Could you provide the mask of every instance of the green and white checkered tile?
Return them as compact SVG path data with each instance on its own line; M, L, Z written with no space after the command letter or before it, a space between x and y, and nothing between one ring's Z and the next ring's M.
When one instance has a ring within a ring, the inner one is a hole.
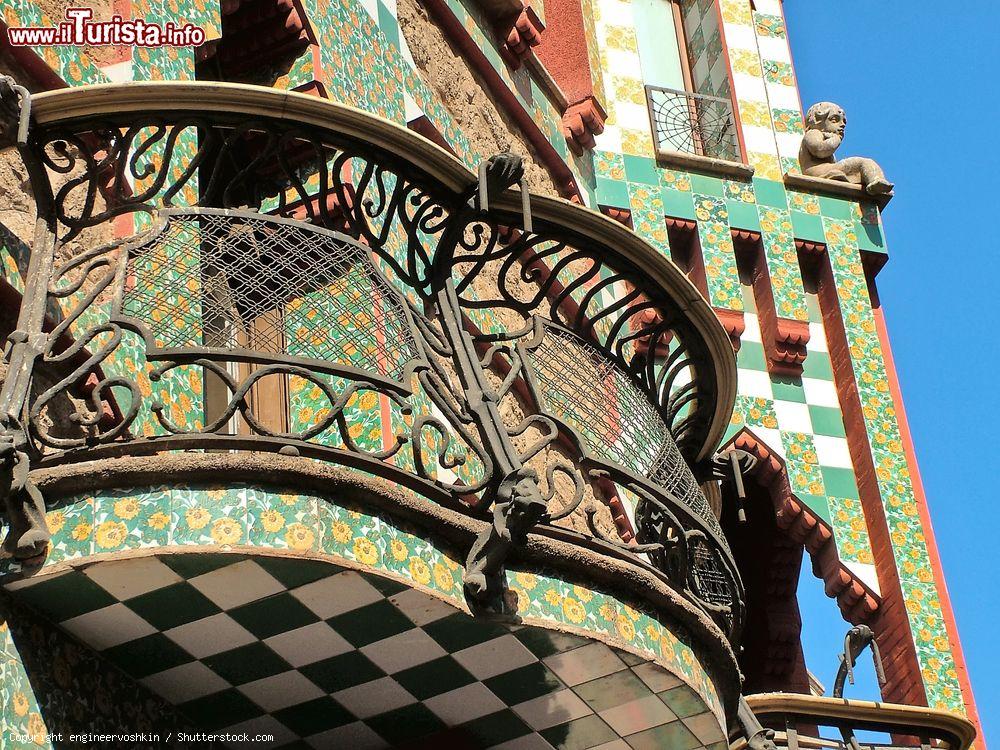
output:
M60 574L14 582L7 589L175 706L201 729L274 735L274 747L347 748L358 750L411 745L512 750L606 748L724 748L724 740L716 719L693 690L661 667L599 642L536 627L503 625L476 620L445 602L385 578L315 561L227 554L181 554L99 563Z
M793 493L832 525L842 561L874 591L879 591L866 530L859 530L856 519L863 518L856 481L824 330L813 295L807 294L810 311L810 339L802 376L798 378L778 377L768 373L758 318L754 311L752 295L746 294L745 330L737 357L737 400L735 411L739 418L730 425L730 434L745 426L786 461ZM852 511L837 513L846 506L852 506Z

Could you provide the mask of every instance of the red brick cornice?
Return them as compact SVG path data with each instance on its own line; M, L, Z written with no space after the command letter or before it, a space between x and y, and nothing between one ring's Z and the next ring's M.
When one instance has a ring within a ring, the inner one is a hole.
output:
M830 525L792 493L785 464L782 458L748 429L744 428L726 444L747 451L758 459L751 473L752 477L770 493L778 525L794 542L804 544L814 563L814 570L824 579L826 595L836 599L845 619L854 624L872 621L880 606L880 597L840 561Z
M505 61L512 69L518 69L531 50L540 44L545 27L531 6L525 6L516 13L495 24L496 35L502 42L500 52Z
M585 149L593 149L596 145L595 136L602 133L607 115L603 107L595 97L589 96L568 106L563 115L562 122L563 133L571 150L578 156L582 154Z

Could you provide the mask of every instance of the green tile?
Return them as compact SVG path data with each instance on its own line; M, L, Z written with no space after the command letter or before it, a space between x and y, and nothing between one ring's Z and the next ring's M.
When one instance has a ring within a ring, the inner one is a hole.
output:
M710 196L725 197L725 184L724 180L714 177L695 173L690 173L692 192Z
M807 292L805 297L807 310L809 318L809 322L814 323L822 323L823 321L822 312L819 303L817 294Z
M795 237L804 240L809 240L817 242L825 242L825 235L822 220L820 216L793 210L790 213Z
M646 696L650 694L649 688L630 670L625 670L576 686L574 690L596 713Z
M244 605L229 611L229 616L261 640L317 622L321 619L289 593L286 592Z
M121 644L105 650L102 654L132 677L139 679L195 660L185 650L161 633L154 633L148 636Z
M807 403L803 387L800 379L776 376L772 375L771 380L772 389L774 400L781 400L802 403ZM742 346L746 346L745 342Z
M274 717L287 727L300 736L305 737L354 722L356 720L353 714L345 709L330 696L327 696L293 706L273 713Z
M427 633L447 651L451 653L508 634L508 630L499 624L475 620L464 613L456 613L423 626L423 630Z
M282 673L290 670L291 666L263 643L256 642L251 644L202 659L203 663L231 684L238 685Z
M133 611L158 629L162 631L214 615L222 610L188 582L182 581L135 597L127 601L126 605Z
M413 623L386 599L332 618L328 622L340 635L357 648L382 640L414 628Z
M185 579L189 579L239 562L246 559L246 555L238 554L214 553L197 553L165 555L158 558L165 564Z
M343 567L330 563L301 559L261 556L255 560L265 570L289 589L293 589L327 577L343 571Z
M117 603L115 598L91 579L78 571L74 570L68 573L44 580L19 590L14 594L14 598L35 608L54 622L58 622Z
M477 742L477 747L490 747L532 733L532 729L519 718L514 712L506 709L466 723L460 727Z
M444 722L420 702L364 720L366 724L373 729L392 746L396 746L407 740L416 739L427 735L445 728Z
M701 747L701 743L680 720L672 722L627 736L627 743L635 750L662 750L666 748L673 750L691 750Z
M847 220L853 218L853 210L854 204L849 201L820 195L818 199L822 216L830 218Z
M497 676L484 680L484 684L495 694L509 705L514 705L562 689L564 684L541 662L536 662Z
M626 207L630 204L627 185L625 181L613 180L598 176L596 182L597 201L601 204L617 207Z
M332 693L384 677L385 673L360 652L353 651L298 668L300 672L327 693Z
M808 407L814 434L835 437L847 437L841 412L837 408L809 405Z
M229 726L262 715L262 710L238 690L230 689L178 705L178 710L199 729L211 729Z
M829 524L831 521L831 515L828 502L826 497L801 493L796 493L796 497L804 503L809 508Z
M665 216L691 220L695 219L694 199L692 192L676 190L664 187L661 192Z
M757 203L765 206L786 209L787 205L786 193L782 183L757 177L753 178L754 191Z
M393 675L393 679L401 685L415 697L421 700L465 686L476 681L474 677L450 656L447 655L426 663L415 666Z
M737 367L744 369L748 369L760 371L766 371L767 368L763 345L759 342L751 341L743 341L737 356Z
M538 732L557 750L583 750L618 739L618 735L598 716L590 715ZM662 747L672 747L667 745Z
M824 483L825 489L828 495L836 497L858 499L858 492L854 474L852 470L838 467L828 467L820 465Z
M654 160L650 158L624 154L623 159L627 181L631 183L640 183L646 185L660 186L659 174Z
M379 29L398 50L400 46L399 37L399 24L392 14L380 0L376 0Z
M662 701L680 718L693 716L705 710L705 705L702 699L687 685L681 685L658 694Z
M747 203L740 201L727 201L727 206L730 226L734 228L756 231L760 231L760 226L759 217L756 204L751 203Z
M523 643L534 655L540 659L584 645L591 642L584 638L567 633L533 627L524 627L514 632L515 637Z
M648 660L644 658L627 651L612 647L614 652L626 665L630 667L645 663Z
M403 583L392 579L377 575L362 573L368 583L378 590L387 598L401 592L409 589L410 587Z
M825 352L819 351L813 351L808 353L803 365L803 377L833 381L834 377L831 363L829 355Z
M877 225L866 224L856 220L855 223L855 231L858 239L859 249L884 253L886 249L885 241L881 231Z

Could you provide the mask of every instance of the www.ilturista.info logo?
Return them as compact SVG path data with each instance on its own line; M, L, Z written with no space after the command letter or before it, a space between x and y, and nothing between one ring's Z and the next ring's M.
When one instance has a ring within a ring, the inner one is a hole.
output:
M171 22L163 24L149 23L139 19L124 19L116 14L110 21L98 22L92 21L93 11L88 8L70 8L65 11L66 20L55 27L10 27L6 30L11 46L49 46L72 45L108 46L117 45L144 47L197 47L205 42L205 31L191 24L177 25Z

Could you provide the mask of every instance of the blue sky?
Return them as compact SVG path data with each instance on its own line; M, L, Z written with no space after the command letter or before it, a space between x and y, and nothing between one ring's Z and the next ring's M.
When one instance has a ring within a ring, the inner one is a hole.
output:
M1000 6L986 0L966 0L958 13L949 5L854 0L789 0L784 4L794 60L805 107L818 100L832 100L844 106L850 120L842 153L875 157L896 184L896 196L883 215L891 255L878 283L934 526L987 741L1000 742L1000 592L996 534L1000 526L995 485L1000 466L994 438L1000 398L996 373L1000 361L996 285L1000 275L997 229L1000 156L993 131L1000 119L996 82L1000 69L996 53ZM836 606L822 600L820 581L804 577L800 589L805 608L807 660L827 687L831 686L844 625L835 622ZM870 697L874 678L866 674L849 696Z

